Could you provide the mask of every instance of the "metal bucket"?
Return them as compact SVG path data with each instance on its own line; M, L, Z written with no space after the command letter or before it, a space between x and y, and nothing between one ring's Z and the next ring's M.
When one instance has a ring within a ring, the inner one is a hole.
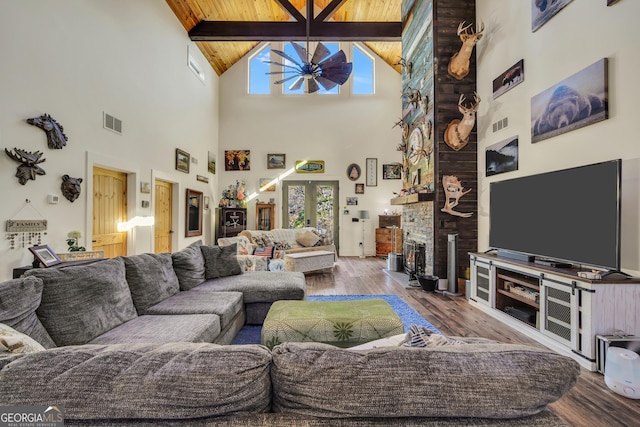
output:
M387 260L387 265L388 263L387 269L390 271L395 272L399 272L403 271L403 257L401 253L388 253Z

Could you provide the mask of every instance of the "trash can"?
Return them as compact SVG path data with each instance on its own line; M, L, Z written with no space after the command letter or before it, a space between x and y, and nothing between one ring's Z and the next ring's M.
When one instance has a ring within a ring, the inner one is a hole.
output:
M427 292L434 292L436 289L439 280L438 276L427 275L423 275L417 277L419 283L423 290Z
M401 253L388 253L387 260L388 265L387 267L388 271L397 272L403 271L403 257Z

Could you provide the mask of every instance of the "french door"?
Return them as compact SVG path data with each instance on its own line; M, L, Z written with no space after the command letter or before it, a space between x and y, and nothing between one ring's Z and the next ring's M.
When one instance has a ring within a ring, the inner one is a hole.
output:
M338 181L283 181L283 227L292 229L304 227L313 227L324 233L334 244L339 251L339 190Z

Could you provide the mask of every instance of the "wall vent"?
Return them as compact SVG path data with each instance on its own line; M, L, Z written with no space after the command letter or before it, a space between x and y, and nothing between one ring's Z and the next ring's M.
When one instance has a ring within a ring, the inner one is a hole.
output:
M205 75L203 69L200 65L191 54L189 51L189 46L187 46L188 59L187 64L189 69L197 76L200 81L204 83L205 79Z
M103 127L108 130L109 130L118 134L122 134L122 121L107 113L103 112Z
M506 117L493 123L492 127L494 133L507 127L508 127L508 118Z

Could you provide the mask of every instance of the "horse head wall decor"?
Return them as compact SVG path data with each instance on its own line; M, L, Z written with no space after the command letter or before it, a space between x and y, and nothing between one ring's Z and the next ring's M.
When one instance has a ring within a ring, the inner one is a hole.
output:
M33 125L43 130L47 136L48 147L52 149L61 149L65 146L68 139L64 132L63 126L60 124L48 114L46 113L38 117L30 118L26 120L28 124Z

